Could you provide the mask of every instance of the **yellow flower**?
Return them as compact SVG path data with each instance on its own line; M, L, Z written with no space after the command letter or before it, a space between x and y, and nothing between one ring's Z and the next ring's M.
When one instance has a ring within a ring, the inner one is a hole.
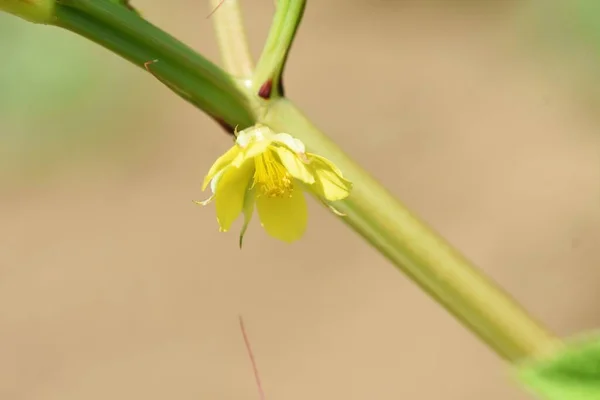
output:
M286 133L276 133L266 126L258 125L239 132L234 145L212 165L204 180L203 191L209 184L213 193L208 200L196 203L205 205L214 200L220 231L228 231L233 222L243 213L245 218L240 237L240 246L256 205L261 224L269 235L286 242L292 242L300 238L306 229L307 219L307 207L302 190L310 191L326 204L346 198L350 193L352 186L351 182L343 178L341 171L330 161L318 155L306 152L304 144L299 140Z

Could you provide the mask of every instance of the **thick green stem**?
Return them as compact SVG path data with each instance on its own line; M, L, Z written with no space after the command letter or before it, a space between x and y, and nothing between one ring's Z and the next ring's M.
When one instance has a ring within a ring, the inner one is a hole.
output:
M146 21L125 7L108 1L98 0L63 0L56 6L54 24L72 31L92 40L143 68L147 67L154 76L182 97L207 113L214 118L230 126L238 125L242 128L252 125L255 119L256 105L238 85L234 79L218 67L176 39ZM158 61L147 65L154 60Z
M347 177L355 183L354 190L346 201L336 203L336 207L347 215L342 219L383 254L399 269L406 274L506 360L515 362L526 357L538 356L553 350L558 342L554 336L545 330L505 293L484 276L460 254L409 211L373 178L341 151L339 147L318 130L292 103L283 98L272 102L263 122L278 132L287 132L301 139L308 148L334 161Z

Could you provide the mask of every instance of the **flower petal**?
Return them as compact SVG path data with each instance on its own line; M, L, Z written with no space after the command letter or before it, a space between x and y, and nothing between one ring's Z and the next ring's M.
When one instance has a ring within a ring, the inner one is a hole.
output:
M249 159L253 158L265 152L271 143L271 139L263 139L265 140L260 140L249 142L247 146L243 150L235 160L233 160L232 165L239 166L243 163Z
M273 141L284 144L286 146L296 153L305 153L305 146L303 142L296 138L286 133L279 133L274 136Z
M251 180L252 175L254 171L254 164L251 160L241 165L238 169L232 166L226 169L217 184L215 196L216 210L217 218L221 231L228 231L231 225L237 218L243 209L243 205L246 192Z
M216 160L214 164L212 165L205 178L203 183L202 190L205 190L211 180L220 172L232 162L241 151L241 147L235 145L229 149L229 150Z
M292 191L291 197L278 197L258 196L256 199L258 213L262 225L270 236L289 243L299 239L302 236L306 229L308 215L306 203L302 191L297 189Z
M211 191L212 193L210 197L206 199L201 201L195 200L193 202L199 205L205 206L211 202L214 199L216 191L216 187L220 178L225 170L226 169L224 169L220 171L211 179L210 184Z
M341 171L330 161L323 157L309 153L308 157L310 161L309 167L316 179L316 183L310 187L318 196L328 201L335 201L343 199L349 195L352 188L352 182L344 178L343 177Z
M269 127L262 125L257 124L240 132L239 133L236 138L236 143L243 148L252 142L257 141L268 140L272 140L275 135L273 131Z
M243 206L244 219L244 223L240 232L239 239L239 245L240 249L242 248L243 238L252 217L254 209L256 197L256 192L255 188L251 188L246 191Z
M303 162L298 156L298 155L286 147L274 147L273 149L277 154L281 162L291 176L307 184L311 184L315 182L315 178L309 169L308 165Z

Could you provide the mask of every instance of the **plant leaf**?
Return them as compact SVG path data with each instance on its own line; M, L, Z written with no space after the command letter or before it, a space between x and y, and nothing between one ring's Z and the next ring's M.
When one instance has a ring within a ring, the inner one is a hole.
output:
M596 335L592 336L588 335L587 337L567 342L565 347L559 350L549 358L541 360L535 360L527 361L517 368L517 374L521 383L543 399L552 400L587 400L600 399L600 336Z

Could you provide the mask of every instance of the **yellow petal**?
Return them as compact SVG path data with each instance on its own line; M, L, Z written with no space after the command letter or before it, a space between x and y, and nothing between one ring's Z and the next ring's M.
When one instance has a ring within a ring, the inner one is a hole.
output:
M203 183L202 190L205 190L211 180L220 172L232 162L241 151L241 149L239 146L235 145L215 161L215 162L211 167L205 178Z
M279 143L283 144L288 147L293 151L297 153L305 153L305 147L302 141L286 133L278 133L273 137L273 141Z
M302 236L306 229L308 215L306 203L302 191L297 189L292 191L291 197L279 197L257 196L256 203L258 212L261 223L270 236L289 243L299 239Z
M319 166L325 166L325 168L329 169L334 173L339 176L343 176L343 175L340 169L332 162L328 159L319 155L311 153L307 153L308 158L311 163L314 159L316 161Z
M240 232L239 239L239 245L240 249L242 248L243 238L252 217L254 209L256 192L255 194L255 188L251 188L246 191L243 207L244 219L244 223Z
M252 161L243 164L238 168L231 166L226 169L217 184L215 196L216 212L221 231L227 231L240 214L242 210L246 192L249 186L254 169Z
M315 179L308 167L298 156L298 155L286 147L275 147L274 149L279 157L280 161L289 173L293 177L305 183L310 184L314 183Z
M225 170L224 168L223 170L219 171L210 181L210 185L211 191L212 193L210 197L202 201L194 200L194 203L204 206L208 205L214 199L218 182L222 175Z
M352 183L343 177L341 171L330 161L318 155L308 153L307 155L310 161L309 167L316 179L315 184L311 186L311 189L320 197L328 201L335 201L343 199L349 195L352 188Z
M265 152L271 143L271 139L265 139L263 140L257 140L249 142L247 145L235 160L233 160L232 165L239 166L247 160L255 157Z
M272 140L275 135L273 131L269 127L257 124L240 132L236 137L236 143L244 149L250 142L255 141L259 141L267 139Z

